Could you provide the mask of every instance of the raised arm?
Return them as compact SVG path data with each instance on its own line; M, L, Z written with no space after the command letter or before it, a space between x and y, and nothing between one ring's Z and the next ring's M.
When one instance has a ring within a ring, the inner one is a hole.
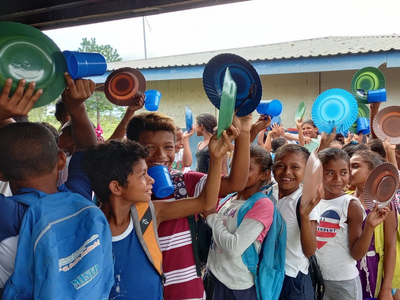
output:
M97 138L93 126L88 117L84 101L90 97L93 93L95 88L95 83L91 80L78 79L74 81L66 72L65 77L67 82L67 86L62 95L62 100L64 103L67 110L71 117L72 131L72 135L76 145L76 152L78 151L85 150L91 146L97 144Z
M323 188L322 183L318 188L318 196L313 199L309 201L304 201L307 199L303 199L300 208L301 227L301 231L300 235L303 254L307 257L311 256L315 253L317 245L316 237L317 229L317 222L314 220L310 220L310 213L316 206L323 197ZM307 202L307 205L303 206L303 201Z
M144 96L143 94L140 98L135 101L132 105L127 107L126 111L122 119L115 129L111 136L110 136L108 140L122 140L124 137L126 133L126 127L136 111L141 109L143 107L144 103Z
M232 165L230 173L222 178L221 182L220 193L221 196L225 196L231 193L241 191L243 190L246 184L248 176L248 172L250 163L250 132L252 125L252 118L251 114L243 117L234 116L233 121L233 125L239 128L240 133L235 142L235 149L233 155L232 161Z
M190 132L185 131L182 137L184 146L183 151L183 166L186 167L190 167L192 164L192 160L193 160L189 142L189 138L194 134L194 126L192 125Z
M237 137L239 133L238 129L231 125L229 129L230 135L228 135L227 131L224 131L222 136L218 141L215 135L212 137L209 144L210 158L210 164L207 179L203 189L198 197L183 199L170 202L166 201L153 201L156 212L158 225L159 224L164 221L184 217L211 210L211 209L216 207L218 199L218 191L220 190L222 161L224 156L230 148L231 141Z
M304 146L305 143L304 136L302 128L302 124L303 120L302 119L298 119L297 121L296 119L296 125L298 132L298 138L299 144L300 146Z
M363 209L360 204L356 200L352 200L349 205L348 210L348 216L347 220L349 232L349 246L351 255L354 260L359 260L364 257L368 250L373 236L375 227L385 220L390 210L386 207L378 211L378 204L376 204L375 209L371 210L367 217L365 224L364 229L362 228L363 220Z
M258 145L262 146L263 142L263 140L262 138L260 143L260 136L261 134L261 139L262 137L261 133L265 134L265 129L270 126L271 122L271 120L270 116L264 115L260 115L259 119L253 124L252 125L250 132L250 142L251 144L259 133L260 133L259 137L257 141Z

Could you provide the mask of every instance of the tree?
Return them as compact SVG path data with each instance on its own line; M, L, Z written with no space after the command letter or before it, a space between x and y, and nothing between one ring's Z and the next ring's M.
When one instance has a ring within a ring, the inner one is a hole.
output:
M122 57L118 54L117 49L115 49L109 45L98 45L96 41L96 38L91 38L89 41L87 38L83 38L81 44L80 43L81 47L76 51L83 52L89 52L98 53L102 54L105 58L107 62L111 62L120 61L122 60Z
M108 112L110 116L114 112L120 112L122 107L117 107L108 101L103 93L96 92L86 101L86 105L88 109L88 114L91 111L96 111L97 126L100 122L100 117ZM76 51L83 52L91 52L98 53L102 54L105 58L107 62L113 62L122 60L116 49L115 49L109 45L98 45L95 38L89 38L91 39L83 38L81 43L81 47Z

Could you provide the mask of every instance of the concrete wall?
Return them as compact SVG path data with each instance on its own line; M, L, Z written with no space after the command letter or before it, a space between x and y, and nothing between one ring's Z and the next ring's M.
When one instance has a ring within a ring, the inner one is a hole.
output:
M350 86L351 80L356 71L336 71L332 72L288 74L278 75L261 75L263 91L262 99L278 99L283 103L284 109L281 117L285 127L295 127L294 114L298 105L303 100L306 104L306 118L310 118L312 105L319 94L328 89L335 88L341 88L350 91ZM186 104L193 111L194 117L203 112L211 113L217 115L218 111L214 107L208 99L204 91L202 83L202 79L190 79L186 80L155 81L147 83L147 89L156 89L162 92L162 96L159 111L171 116L179 127L185 127L185 118L184 114ZM380 67L386 78L388 101L381 106L384 107L391 105L400 105L400 68L388 68L384 65ZM254 113L254 120L258 117L258 113Z
M295 127L294 115L298 105L303 100L306 104L306 119L311 118L311 111L314 100L324 91L333 88L339 88L350 91L350 86L351 80L356 71L335 71L331 72L289 74L277 75L261 75L263 91L262 100L275 99L279 99L283 104L284 108L281 117L285 127ZM194 118L201 113L205 112L215 114L218 118L218 112L208 99L203 89L202 79L190 79L186 80L159 81L147 82L147 89L158 89L162 94L159 111L168 115L173 118L178 126L185 129L185 106L187 105L193 112ZM391 105L400 105L400 68L388 68L384 65L380 67L386 78L386 84L388 99L386 103L382 104L381 108ZM190 144L193 156L195 155L197 143L203 138L194 136L190 140ZM259 116L256 111L253 115L255 121ZM195 166L195 159L193 159L192 170Z

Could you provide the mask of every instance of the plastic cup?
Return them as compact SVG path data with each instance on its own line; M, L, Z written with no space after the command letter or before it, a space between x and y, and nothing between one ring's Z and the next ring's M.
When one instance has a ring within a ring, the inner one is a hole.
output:
M151 111L156 111L158 110L161 97L161 92L160 92L156 90L147 90L145 93L145 106L146 110Z
M63 53L67 63L69 75L74 79L92 76L99 76L105 74L107 68L107 64L105 59L103 55L99 53L88 53L72 51L64 51Z
M273 117L279 116L281 114L282 110L282 104L279 100L275 99L273 100L262 100L257 107L257 112L260 114L265 115L269 115Z
M364 135L369 133L370 132L370 128L369 119L368 119L364 117L361 117L356 120L357 128L357 133L363 133Z
M166 166L160 166L162 165L158 166L155 166L149 169L148 170L148 175L152 177L154 180L153 188L152 190L156 197L161 199L166 197L170 195L174 192L174 187L172 183L168 169Z
M373 90L368 91L367 94L367 100L369 103L380 102L386 102L387 97L386 90L384 87L383 89Z
M271 120L271 125L272 125L276 123L277 125L281 125L282 121L280 116L275 116L277 117L273 117ZM272 129L272 127L270 126L266 128L268 129L266 130L271 131Z

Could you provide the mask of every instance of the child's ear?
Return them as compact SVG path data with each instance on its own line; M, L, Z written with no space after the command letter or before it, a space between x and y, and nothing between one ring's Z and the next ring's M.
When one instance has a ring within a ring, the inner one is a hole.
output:
M263 172L262 175L261 180L264 181L269 181L271 178L271 170L267 170Z
M64 168L66 164L66 156L64 152L60 150L59 149L58 156L58 161L57 166L58 170L60 170L64 169Z
M116 181L114 180L109 183L109 188L112 194L115 195L120 196L121 194L122 189L121 185Z

